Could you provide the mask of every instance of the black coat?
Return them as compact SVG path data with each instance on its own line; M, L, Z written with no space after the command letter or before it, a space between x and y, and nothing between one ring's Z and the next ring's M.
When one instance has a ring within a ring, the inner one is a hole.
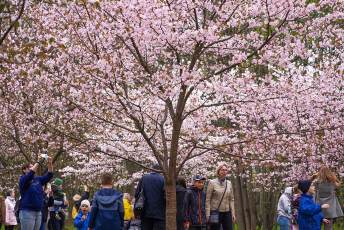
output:
M138 185L136 189L135 196L136 201L139 196L140 192L142 188L144 193L145 201L143 212L141 218L151 218L161 220L165 220L165 198L164 181L164 177L157 173L153 172L143 176Z
M184 229L183 225L184 221L184 211L183 207L184 199L187 189L180 185L177 185L176 188L176 197L177 215L177 230L182 230Z

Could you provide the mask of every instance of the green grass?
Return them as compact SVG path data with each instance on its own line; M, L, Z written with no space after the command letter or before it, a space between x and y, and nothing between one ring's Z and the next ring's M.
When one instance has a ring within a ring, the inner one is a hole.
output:
M343 230L344 228L344 224L342 220L341 223L339 223L334 226L334 230ZM64 229L65 230L75 230L74 226L72 225L74 224L68 223L67 223ZM236 224L234 227L234 230L238 230L238 226ZM0 230L4 230L4 229L3 225L1 229L0 227ZM278 227L276 228L275 229L275 230L279 230L279 227ZM258 227L257 230L259 230Z

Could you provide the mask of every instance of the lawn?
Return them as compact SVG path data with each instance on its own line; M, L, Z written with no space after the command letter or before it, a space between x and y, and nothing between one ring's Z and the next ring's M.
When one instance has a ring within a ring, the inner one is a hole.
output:
M344 223L342 220L341 222L337 224L334 226L334 230L343 230L344 228ZM75 230L75 229L72 224L67 224L64 229L65 230ZM238 229L237 224L235 227L234 225L234 230L237 230ZM276 226L277 227L273 229L275 230L279 230L279 227ZM4 228L3 226L0 230L4 230ZM257 228L257 230L261 230L259 229Z

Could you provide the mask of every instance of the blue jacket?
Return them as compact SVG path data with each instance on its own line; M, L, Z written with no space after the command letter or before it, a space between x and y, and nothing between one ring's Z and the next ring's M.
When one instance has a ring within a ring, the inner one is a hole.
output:
M299 230L320 230L321 228L321 223L323 219L323 216L320 205L316 204L313 199L313 196L305 194L302 194L299 202L298 217Z
M192 188L188 189L184 199L184 222L190 222L192 227L192 225L206 225L206 212L205 208L206 198L206 193L202 190L200 190L195 187L190 187Z
M98 230L122 230L124 223L124 215L123 198L123 194L111 188L104 188L97 191L94 196L92 203L91 215L89 225L89 227Z
M19 180L19 187L21 198L19 210L37 211L41 211L43 207L44 199L44 195L43 186L51 180L53 176L53 172L48 172L44 175L42 176L34 176L35 172L34 171L30 171L30 172L26 174L21 176Z
M165 198L164 181L164 177L157 173L153 172L143 176L138 185L135 194L135 198L138 199L142 186L145 198L145 202L143 212L141 218L151 218L155 219L164 220L165 218Z
M83 214L81 210L76 217L74 221L74 226L79 230L87 230L88 228L89 223L90 219L90 213L87 213L87 216L85 220L82 220L82 219Z

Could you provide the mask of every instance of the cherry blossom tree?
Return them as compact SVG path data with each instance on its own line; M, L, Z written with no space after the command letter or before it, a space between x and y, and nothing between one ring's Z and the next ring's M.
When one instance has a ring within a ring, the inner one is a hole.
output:
M75 126L81 121L89 127L84 133L84 141L69 132L74 139L86 144L90 151L86 159L90 164L115 165L127 160L149 170L152 162L158 162L166 182L166 229L175 229L175 179L184 168L191 165L198 166L205 162L213 164L222 157L241 159L254 165L273 163L273 167L287 167L288 160L299 161L302 168L304 157L313 165L323 157L318 153L324 153L326 160L331 160L332 155L341 159L342 146L335 141L342 140L343 131L343 32L342 28L343 6L342 1L261 1L255 0L242 2L221 0L215 1L108 0L92 1L60 1L56 3L42 3L31 7L28 13L32 18L32 25L22 28L23 32L19 39L33 40L40 45L31 48L31 60L20 65L9 63L7 74L14 76L21 70L26 70L33 81L45 87L47 93L40 98L42 104L49 94L54 113L73 108L63 119L68 118ZM74 156L80 156L80 152L75 152Z
M5 0L0 3L0 48L4 41L15 28L19 27L19 21L24 13L25 7L27 1L25 0L20 0L16 1L10 0Z

